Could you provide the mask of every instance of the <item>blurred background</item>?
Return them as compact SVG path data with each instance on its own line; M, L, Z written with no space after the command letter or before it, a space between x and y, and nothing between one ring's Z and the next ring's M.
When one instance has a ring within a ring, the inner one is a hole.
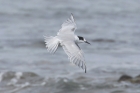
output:
M0 93L140 93L140 84L133 84L129 82L118 82L119 77L126 74L130 75L134 77L140 74L140 7L140 0L0 0ZM48 53L45 47L43 35L55 36L61 27L61 25L68 17L69 19L71 13L73 13L77 26L76 34L85 37L92 45L80 44L80 46L83 50L85 54L86 63L87 67L87 72L85 75L84 70L71 64L68 59L62 48L59 48L57 52L53 55Z

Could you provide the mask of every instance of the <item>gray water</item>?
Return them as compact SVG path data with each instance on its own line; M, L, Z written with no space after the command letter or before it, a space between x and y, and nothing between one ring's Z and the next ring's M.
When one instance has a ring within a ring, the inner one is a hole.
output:
M66 0L0 0L0 93L140 93L140 84L133 84L125 82L116 82L121 75L126 74L133 76L140 74L140 7L140 0ZM83 70L77 67L70 63L67 57L62 48L59 48L57 52L53 55L48 53L45 47L43 35L50 35L55 36L61 27L61 24L69 17L71 13L73 13L77 26L76 34L85 37L92 45L80 44L80 46L83 50L85 54L86 63L87 67L87 73L85 74Z

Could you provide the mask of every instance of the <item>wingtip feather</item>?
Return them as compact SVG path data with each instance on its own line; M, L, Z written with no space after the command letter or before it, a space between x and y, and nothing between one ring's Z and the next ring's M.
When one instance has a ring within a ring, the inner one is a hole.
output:
M85 68L85 72L86 74L86 70Z
M73 13L71 13L71 20L74 21Z
M70 14L73 16L73 13Z

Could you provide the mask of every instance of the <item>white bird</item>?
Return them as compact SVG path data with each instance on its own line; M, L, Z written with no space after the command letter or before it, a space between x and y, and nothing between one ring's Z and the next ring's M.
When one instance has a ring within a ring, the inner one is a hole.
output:
M73 14L70 15L72 16L63 23L61 28L57 34L57 36L52 37L54 36L47 37L49 36L44 36L45 38L45 42L48 52L53 53L55 53L59 45L61 45L68 57L68 58L70 61L71 62L85 70L85 74L86 72L86 66L85 61L82 50L81 49L78 45L78 43L86 43L90 44L90 43L86 41L86 39L80 36L75 35L75 31L77 27L76 28L76 24L73 17Z

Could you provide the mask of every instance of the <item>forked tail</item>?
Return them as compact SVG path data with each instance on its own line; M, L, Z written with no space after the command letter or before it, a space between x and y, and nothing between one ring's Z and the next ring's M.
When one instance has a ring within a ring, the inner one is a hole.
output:
M58 38L56 37L58 36L52 37L54 36L46 37L48 36L44 36L45 40L46 47L49 53L55 53L58 47L59 43L60 43Z

